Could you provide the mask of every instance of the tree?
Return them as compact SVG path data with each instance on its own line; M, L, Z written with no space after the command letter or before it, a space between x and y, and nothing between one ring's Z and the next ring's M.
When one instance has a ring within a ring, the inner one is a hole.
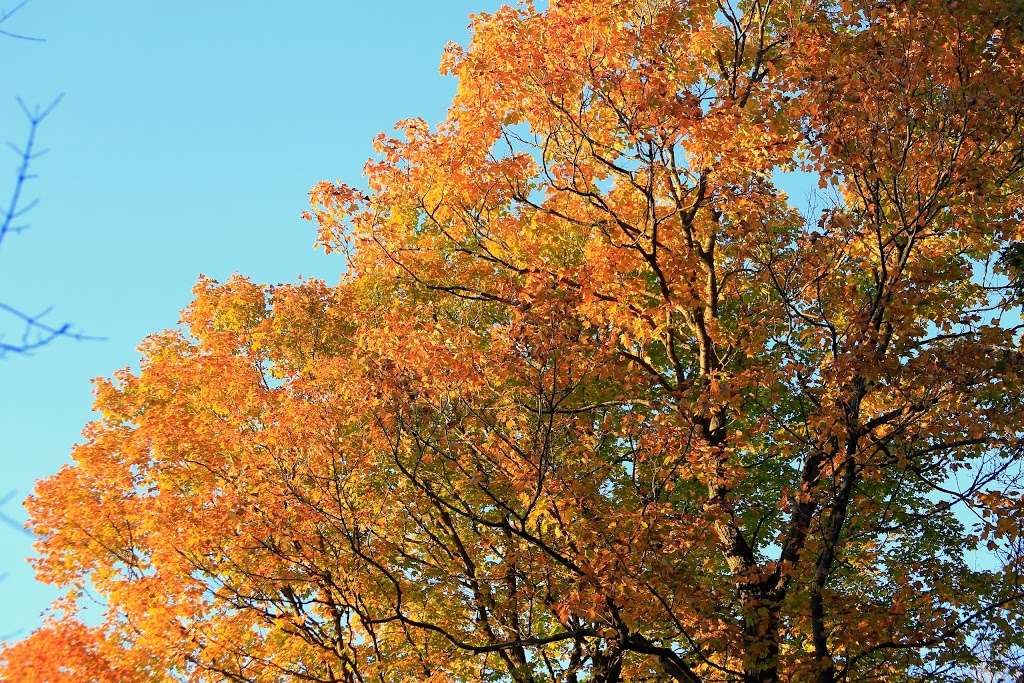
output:
M1017 675L1024 645L1021 465L1024 429L1021 289L1012 267L1024 219L1024 15L1017 1L773 0L732 4L683 0L554 0L544 11L527 4L473 17L471 44L447 48L441 69L458 77L458 92L444 122L403 121L399 137L378 136L365 190L325 181L310 194L321 245L347 263L339 285L199 281L181 331L158 333L144 342L142 367L96 384L99 411L70 465L39 485L29 504L39 547L38 575L78 596L89 585L106 600L106 620L91 635L139 680L728 681L950 680ZM801 214L778 186L798 169L819 180L823 208ZM46 629L3 654L7 672L49 648Z

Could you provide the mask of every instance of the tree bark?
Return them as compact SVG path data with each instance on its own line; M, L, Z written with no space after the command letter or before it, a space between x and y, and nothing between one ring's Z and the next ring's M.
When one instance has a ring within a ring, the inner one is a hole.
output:
M763 592L757 590L743 597L744 632L743 637L744 661L744 683L773 683L778 681L779 633L779 606L777 601L767 598Z

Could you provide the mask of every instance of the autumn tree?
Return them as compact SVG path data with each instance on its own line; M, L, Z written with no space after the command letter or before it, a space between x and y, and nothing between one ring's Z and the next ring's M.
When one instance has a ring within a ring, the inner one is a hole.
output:
M1008 679L1019 672L1024 644L1021 468L1024 428L1020 261L1024 214L1024 15L1018 0L552 0L544 10L525 4L475 16L469 46L447 48L441 70L458 78L458 91L443 123L404 120L397 137L378 136L366 188L323 182L310 195L321 246L345 260L341 282L262 286L245 279L200 282L178 330L146 339L141 368L97 383L98 420L88 426L72 464L39 485L30 503L40 578L67 588L70 603L88 589L107 601L104 624L83 632L68 615L0 655L9 679L52 680L31 658L59 657L53 629L68 629L82 645L58 667L117 665L122 680L343 681L811 681ZM779 188L812 177L819 200L804 211Z

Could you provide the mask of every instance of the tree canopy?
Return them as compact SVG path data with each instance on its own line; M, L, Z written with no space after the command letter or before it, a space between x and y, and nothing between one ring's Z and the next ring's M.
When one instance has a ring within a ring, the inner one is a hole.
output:
M143 365L96 384L98 419L87 427L71 464L40 484L29 502L40 578L68 589L48 626L0 654L0 674L11 680L231 681L813 681L1001 679L1019 672L1024 644L1021 464L1024 451L1024 357L1021 352L1021 241L1024 236L1024 11L1018 0L553 0L541 10L527 3L473 16L470 44L446 48L441 68L459 81L445 121L402 120L395 136L379 135L364 187L324 181L310 192L319 245L345 263L341 281L266 286L238 277L224 283L200 280L180 331L159 332L142 343ZM104 621L87 627L75 618L75 601L87 592L103 597ZM779 189L803 178L816 188L808 206Z

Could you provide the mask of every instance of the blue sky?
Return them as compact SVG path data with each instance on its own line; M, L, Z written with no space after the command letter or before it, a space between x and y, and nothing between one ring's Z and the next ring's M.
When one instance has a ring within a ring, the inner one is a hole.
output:
M14 96L41 103L64 91L65 99L40 131L42 145L53 149L37 166L40 177L32 190L43 200L30 216L32 229L5 241L0 251L0 300L35 311L54 305L53 322L71 321L81 331L106 337L105 342L58 342L32 356L0 359L0 496L13 489L18 496L0 509L21 522L26 515L17 502L31 491L34 481L58 470L91 414L91 379L137 362L136 346L145 335L175 325L199 273L223 280L237 271L263 282L293 281L302 276L337 280L342 262L312 250L313 228L298 218L312 184L327 177L358 181L374 135L401 118L417 114L435 122L442 117L456 83L437 74L441 49L447 40L465 41L469 13L496 7L494 0L445 0L433 3L408 0L347 0L158 2L151 0L33 0L3 27L47 39L39 44L0 38L0 137L19 143L26 130ZM0 524L0 603L0 636L33 629L54 591L36 583L24 558L31 552L29 536ZM18 159L0 149L0 201L5 202Z

